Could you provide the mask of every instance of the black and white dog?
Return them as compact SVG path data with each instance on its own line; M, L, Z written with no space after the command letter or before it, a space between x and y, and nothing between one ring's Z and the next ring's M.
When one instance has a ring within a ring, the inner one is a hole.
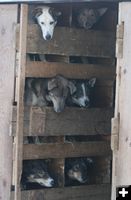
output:
M22 189L32 189L36 187L53 187L54 185L54 180L50 175L49 171L48 170L47 164L45 160L27 160L23 161L23 170L22 174L21 183Z
M33 16L36 20L41 29L43 38L44 40L48 40L52 39L54 31L55 25L56 27L58 17L61 15L61 12L56 10L55 9L48 6L42 6L35 8L32 13L33 13Z
M92 90L94 87L96 82L96 78L95 77L88 80L79 80L74 82L76 89L75 91L71 96L69 100L69 103L70 101L73 106L73 104L78 106L80 107L84 107L87 108L91 106L91 101L90 103L91 99Z

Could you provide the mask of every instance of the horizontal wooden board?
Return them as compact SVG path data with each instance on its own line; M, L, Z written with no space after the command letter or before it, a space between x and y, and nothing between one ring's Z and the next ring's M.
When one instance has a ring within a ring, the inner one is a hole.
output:
M55 198L55 200L85 200L89 199L90 200L110 200L110 193L111 193L109 184L102 184L104 185L98 184L100 185L94 185L82 186L72 187L56 188L52 188L48 189L38 190L22 191L22 200L54 200L54 196ZM12 192L12 195L11 200L14 200L13 195L14 197L14 192Z
M68 78L77 79L87 79L91 77L94 77L102 79L115 79L115 67L109 66L100 65L86 64L71 64L55 62L27 62L26 71L26 77L41 77L47 78L52 77L58 74L60 74Z
M38 107L26 107L25 111L24 124L24 135L27 135L32 136L30 135L51 136L72 135L87 135L106 134L110 134L111 123L111 119L113 115L113 109L109 108L92 108L86 109L70 107L71 108L65 108L65 110L61 113L55 113L51 107L43 107L42 109ZM16 125L16 107L14 107L14 113L12 123L13 128L13 132L15 135Z
M55 28L53 39L49 41L45 41L42 37L41 31L37 24L28 25L27 48L27 53L51 54L61 55L76 56L80 56L101 57L115 57L115 32L101 31L89 30L79 29L64 27L59 27ZM18 44L19 46L18 40L19 42L19 27L18 25L17 32L17 50L19 49Z
M39 159L54 158L58 158L75 157L94 156L106 156L110 154L111 154L110 142L76 142L72 143L70 142L68 143L55 143L41 144L35 145L37 144L25 144L24 146L23 159L27 160L32 159Z

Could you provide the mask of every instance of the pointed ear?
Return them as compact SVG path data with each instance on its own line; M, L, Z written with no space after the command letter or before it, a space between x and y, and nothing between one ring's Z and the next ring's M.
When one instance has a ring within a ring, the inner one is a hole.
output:
M104 15L108 8L100 8L96 11L98 11L100 16Z
M49 91L57 87L58 87L58 82L56 78L54 78L48 81L48 89Z
M76 91L76 87L74 83L72 81L68 81L68 86L70 90L71 95Z
M35 18L39 17L42 13L42 8L38 7L36 8L32 11L33 18L34 17Z
M61 16L62 13L61 12L54 9L55 8L50 8L49 11L50 15L52 16L55 21L57 20L59 16Z
M91 87L95 87L94 86L96 82L96 78L92 78L88 81L88 85Z

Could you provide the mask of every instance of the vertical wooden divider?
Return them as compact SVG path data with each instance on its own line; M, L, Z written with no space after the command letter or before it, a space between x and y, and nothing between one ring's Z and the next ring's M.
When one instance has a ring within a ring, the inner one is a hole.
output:
M21 8L20 25L20 32L19 51L19 62L18 81L18 93L17 112L17 118L16 133L16 137L15 142L16 140L15 157L15 196L14 200L21 200L21 192L20 183L22 170L23 154L23 127L24 109L24 96L25 78L25 74L26 58L26 54L27 28L27 23L28 5L26 4L21 4Z

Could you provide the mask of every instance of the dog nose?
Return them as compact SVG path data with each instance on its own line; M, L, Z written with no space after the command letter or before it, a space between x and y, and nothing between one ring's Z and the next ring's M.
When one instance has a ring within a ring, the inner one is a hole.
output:
M85 103L86 107L89 107L89 101L86 100Z
M51 183L51 185L54 185L54 180L52 180Z
M51 39L51 35L49 34L46 35L46 40L50 40Z

